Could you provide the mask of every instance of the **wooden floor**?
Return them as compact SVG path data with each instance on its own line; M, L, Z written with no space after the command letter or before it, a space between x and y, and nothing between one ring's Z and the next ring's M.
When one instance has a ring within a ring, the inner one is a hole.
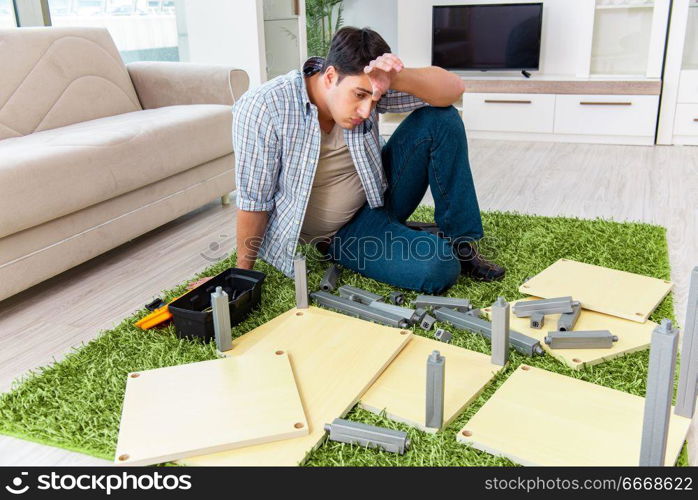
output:
M470 158L481 208L485 210L504 210L551 216L557 215L652 222L667 227L673 280L676 284L677 319L683 324L689 272L698 261L698 147L650 147L470 140ZM61 358L74 347L95 337L100 330L110 328L161 292L191 277L233 250L235 237L235 207L213 202L162 227L33 288L0 302L0 391L6 391L13 380L29 370ZM0 436L0 465L67 465L110 464L104 461L58 449ZM690 436L689 456L692 464L698 463L696 421ZM434 203L428 193L424 202Z

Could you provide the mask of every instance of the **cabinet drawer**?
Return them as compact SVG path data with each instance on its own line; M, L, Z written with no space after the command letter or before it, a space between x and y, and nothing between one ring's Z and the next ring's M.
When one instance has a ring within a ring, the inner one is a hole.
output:
M694 103L698 104L698 70L682 70L680 76L677 102L682 103Z
M573 134L602 135L633 136L653 136L655 131L658 106L658 96L588 95L557 95L556 100L554 133Z
M485 131L527 132L538 133L551 133L553 129L553 122L555 102L555 96L543 94L518 94L466 93L463 97L463 118L466 130Z
M674 129L674 135L685 135L698 136L698 104L678 104L676 111Z

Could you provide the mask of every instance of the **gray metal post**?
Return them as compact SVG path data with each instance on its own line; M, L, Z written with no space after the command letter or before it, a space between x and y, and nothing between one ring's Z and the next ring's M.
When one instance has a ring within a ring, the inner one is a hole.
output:
M214 326L215 340L218 351L223 352L232 349L232 341L231 324L229 304L229 296L219 285L211 295L211 302L213 321Z
M322 291L317 291L310 294L311 298L316 301L320 305L338 310L345 314L367 320L398 328L409 328L409 322L404 318L395 314L368 306L361 303L357 302Z
M334 291L338 279L341 273L341 268L334 264L332 264L326 271L320 283L320 289L324 291L329 292Z
M433 311L437 320L448 322L459 329L465 330L479 334L490 340L492 334L490 322L465 313L446 308L437 308ZM514 330L510 330L509 335L509 346L528 356L543 355L544 351L541 346L539 341L534 338L528 336Z
M691 276L683 335L681 354L680 371L675 414L692 419L695 410L698 382L698 337L698 292L698 265L693 270Z
M296 307L300 309L305 309L309 307L307 280L307 274L306 261L304 256L300 254L297 254L294 260L294 273L295 283L296 303Z
M370 305L374 301L383 301L383 296L355 287L348 285L344 285L338 288L339 296L347 299L367 305Z
M354 422L339 418L335 418L331 424L326 424L324 428L328 433L328 440L358 445L370 448L376 448L393 453L404 454L411 444L405 432Z
M577 301L573 301L572 306L574 310L570 313L565 313L561 314L558 320L557 327L557 331L569 331L573 330L576 323L581 313L581 303Z
M642 432L642 438L639 462L639 466L664 466L671 406L678 339L678 331L673 329L671 320L663 319L658 327L653 331L652 336Z
M520 301L514 304L512 311L516 317L530 317L532 314L537 312L545 314L568 313L572 313L573 311L571 295L564 297L559 297L548 299L544 299L529 301Z
M440 355L440 351L434 350L429 356L427 360L426 383L426 406L425 427L440 429L443 425L444 405L445 367L445 357Z
M428 295L420 295L413 301L414 307L429 309L429 308L444 307L456 310L460 312L466 312L472 309L472 305L468 299L461 298L447 297Z
M618 341L618 337L614 335L608 330L600 330L596 331L567 331L561 332L557 331L549 332L544 339L545 344L549 345L551 349L607 349L613 347L613 343Z
M491 306L491 348L492 352L491 359L492 363L497 365L504 366L507 362L509 357L510 329L510 305L503 297L499 297Z

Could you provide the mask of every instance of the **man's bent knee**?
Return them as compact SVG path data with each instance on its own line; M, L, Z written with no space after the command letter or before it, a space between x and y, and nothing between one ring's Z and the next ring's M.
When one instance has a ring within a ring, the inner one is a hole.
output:
M424 266L424 275L422 280L421 291L428 294L439 294L444 292L453 286L457 281L460 274L461 268L459 261L455 258L451 259L442 260L435 258L428 263L429 264Z

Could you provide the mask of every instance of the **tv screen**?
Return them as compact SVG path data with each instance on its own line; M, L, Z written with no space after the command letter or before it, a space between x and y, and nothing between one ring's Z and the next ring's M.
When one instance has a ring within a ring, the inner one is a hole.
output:
M542 3L520 3L516 4L433 6L432 65L454 70L505 70L539 69L539 63L542 17Z

